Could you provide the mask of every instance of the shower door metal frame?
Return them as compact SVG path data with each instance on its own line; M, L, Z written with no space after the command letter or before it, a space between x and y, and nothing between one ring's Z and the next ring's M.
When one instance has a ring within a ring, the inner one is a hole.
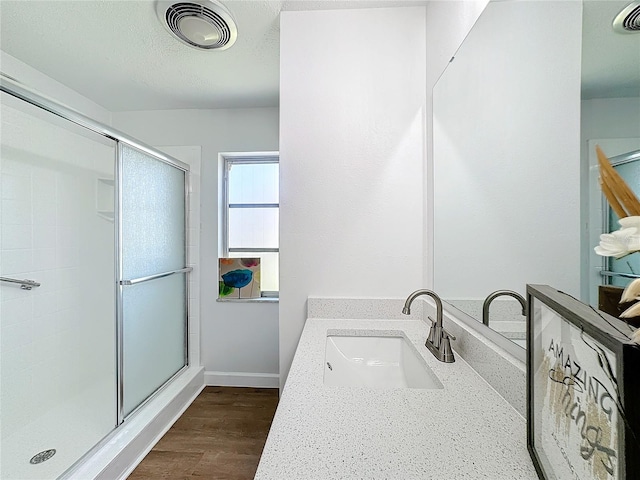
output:
M164 162L187 172L190 170L189 165L182 162L120 131L84 115L77 111L63 105L52 99L42 95L31 89L5 74L0 71L0 90L6 93L60 117L94 132L118 142L126 143L130 146L155 157Z
M116 283L115 287L116 335L116 422L114 429L118 427L169 384L189 366L189 326L190 320L189 297L189 271L185 271L185 305L184 366L166 381L125 418L124 413L123 371L122 336L122 287L121 282L122 262L122 246L121 227L122 209L121 196L122 186L121 144L125 144L184 172L185 228L185 264L189 262L188 248L189 222L189 205L190 169L188 165L154 148L104 124L63 105L56 101L39 93L0 71L0 90L10 95L116 142L115 174L115 211L118 219L114 222L115 238L115 273ZM103 442L99 442L91 451Z
M117 406L117 420L116 427L120 425L128 418L134 414L169 384L189 366L189 322L190 318L189 297L189 280L188 273L192 271L192 267L187 266L189 262L188 248L189 216L189 189L190 183L189 166L170 157L170 162L162 156L126 142L117 143L116 158L116 190L115 194L117 221L115 227L116 235L116 336ZM184 216L185 268L131 280L122 279L123 265L122 212L122 185L123 179L121 174L123 169L122 148L123 143L129 147L151 156L160 161L180 170L184 173ZM124 414L124 320L123 301L124 287L170 275L185 273L185 317L184 354L184 365L127 415Z

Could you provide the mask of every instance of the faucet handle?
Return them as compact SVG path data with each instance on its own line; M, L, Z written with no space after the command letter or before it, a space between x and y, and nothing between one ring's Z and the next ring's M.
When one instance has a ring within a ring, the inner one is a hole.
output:
M436 331L437 321L433 320L429 315L428 318L431 322L431 326L429 330L429 334L427 340L427 342L434 344L436 343L436 336L435 329Z
M449 334L443 330L443 336L440 349L439 350L440 360L446 363L451 363L455 362L454 354L451 348ZM455 339L455 337L452 338Z
M449 338L453 340L456 340L456 337L448 332L443 328L442 331L443 339L444 337Z
M452 339L452 340L456 340L456 337L448 332L443 328L442 327L441 334L443 339L446 335L446 337ZM430 316L428 316L428 318L431 322L432 323L432 327L436 326L437 322Z

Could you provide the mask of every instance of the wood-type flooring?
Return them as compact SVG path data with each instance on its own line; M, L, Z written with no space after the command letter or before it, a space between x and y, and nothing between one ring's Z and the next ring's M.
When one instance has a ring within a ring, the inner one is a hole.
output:
M250 480L254 477L278 401L278 390L258 388L206 387L203 391L129 476L129 480L169 479L174 480L212 479L219 480Z

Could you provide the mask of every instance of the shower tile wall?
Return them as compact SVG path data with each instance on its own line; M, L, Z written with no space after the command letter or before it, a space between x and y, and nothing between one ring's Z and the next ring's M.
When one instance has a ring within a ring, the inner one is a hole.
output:
M115 426L114 354L114 225L107 212L98 212L99 191L113 186L114 144L84 133L27 108L11 108L3 96L2 115L2 147L0 159L1 196L0 215L0 276L39 281L41 286L30 291L5 283L0 286L0 401L2 406L0 478L43 478L58 475ZM28 463L31 456L50 447L59 452L46 463L34 466Z

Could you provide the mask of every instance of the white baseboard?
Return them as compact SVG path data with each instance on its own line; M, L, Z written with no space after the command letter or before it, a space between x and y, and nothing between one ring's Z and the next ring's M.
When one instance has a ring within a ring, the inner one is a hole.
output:
M254 373L205 371L204 376L205 385L210 386L252 387L259 388L279 388L279 374Z

